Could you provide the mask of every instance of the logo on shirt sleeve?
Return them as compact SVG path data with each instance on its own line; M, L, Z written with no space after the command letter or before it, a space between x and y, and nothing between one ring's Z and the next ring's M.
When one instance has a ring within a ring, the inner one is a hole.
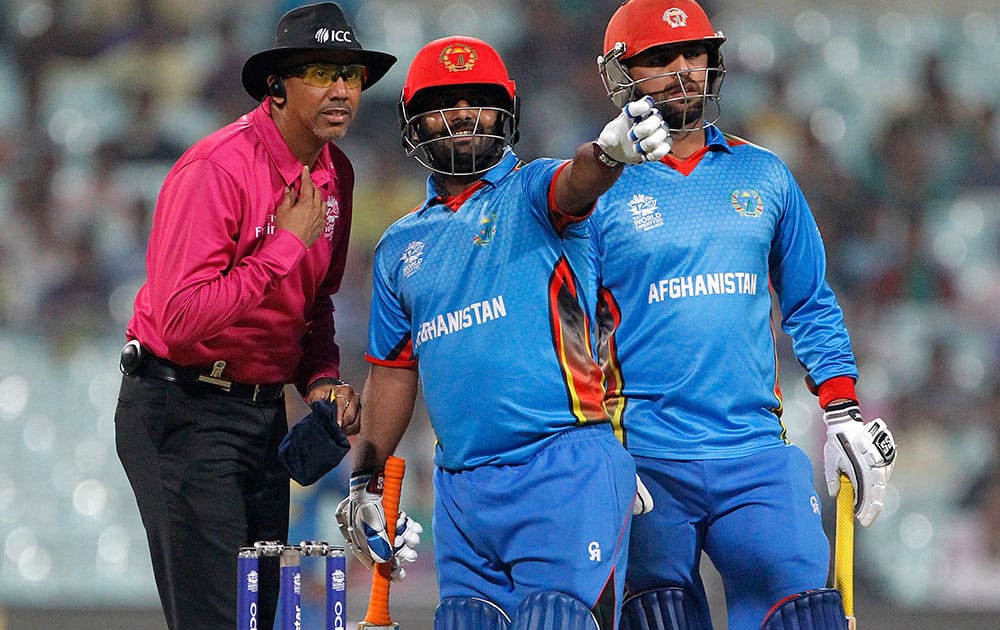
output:
M265 226L255 226L255 233L256 239L266 235L274 235L276 228L276 215L273 213L268 213L265 222Z
M326 216L323 236L327 239L332 241L335 230L340 215L339 200L332 195L326 198Z
M418 271L422 264L424 249L424 243L420 241L411 241L407 246L400 258L403 263L403 273L404 277L409 277Z

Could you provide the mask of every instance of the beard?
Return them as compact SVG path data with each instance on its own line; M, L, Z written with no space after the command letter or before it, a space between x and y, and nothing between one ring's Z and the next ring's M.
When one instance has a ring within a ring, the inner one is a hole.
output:
M435 165L444 170L457 174L471 174L481 172L495 165L502 156L505 144L501 124L495 124L488 130L479 128L475 125L463 128L457 128L450 132L439 134L424 146L428 156ZM469 131L471 135L454 135Z
M681 130L699 124L705 113L708 85L694 80L687 71L666 73L639 80L638 84L643 86L637 90L639 96L649 96L654 99L657 108L668 127L673 130ZM666 78L666 84L657 92L645 91L649 84L642 85L647 81Z
M705 97L699 94L694 96L690 96L683 100L657 103L657 108L669 128L673 130L681 130L701 121L704 114Z
M502 154L502 140L491 138L475 138L469 143L457 146L452 138L442 138L427 145L427 151L435 164L445 170L449 170L457 174L469 174L482 171L492 166L498 162Z

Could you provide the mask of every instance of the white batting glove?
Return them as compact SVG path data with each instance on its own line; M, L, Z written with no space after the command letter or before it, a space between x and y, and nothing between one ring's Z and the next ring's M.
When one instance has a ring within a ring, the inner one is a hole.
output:
M595 142L608 158L615 162L633 164L660 160L670 152L673 141L659 111L655 107L655 102L651 97L646 96L626 104L619 115L606 125Z
M893 468L896 451L895 442L884 421L879 418L865 424L857 403L848 402L831 405L824 411L824 421L827 426L827 438L824 448L824 469L829 496L836 496L840 486L840 471L846 473L854 487L855 499L854 504L855 514L862 526L869 526L876 518L882 509L888 481Z
M653 498L637 473L636 475L637 491L633 506L633 516L645 514L653 510L654 507Z
M382 500L384 480L384 474L380 471L374 474L367 473L351 475L349 495L337 506L335 515L339 528L349 547L356 557L369 569L376 563L393 562L393 581L405 580L405 572L400 562L414 562L417 557L416 547L423 529L419 523L400 511L397 518L395 538L391 546L386 529L386 521Z

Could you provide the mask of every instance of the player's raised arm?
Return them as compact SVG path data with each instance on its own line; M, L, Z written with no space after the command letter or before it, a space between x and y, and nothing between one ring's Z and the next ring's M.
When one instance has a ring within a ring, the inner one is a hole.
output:
M621 173L624 164L639 164L644 162L657 161L669 153L672 141L659 111L655 108L652 98L647 96L626 104L619 115L608 123L595 141L581 145L577 150L573 160L558 176L555 186L556 204L562 212L572 215L586 214L596 199L611 187Z

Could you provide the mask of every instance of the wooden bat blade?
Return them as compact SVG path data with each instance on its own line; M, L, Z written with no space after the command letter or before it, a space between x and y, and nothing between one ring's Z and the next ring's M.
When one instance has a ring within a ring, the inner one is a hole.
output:
M378 563L374 566L372 583L367 612L363 621L358 624L358 630L396 630L400 626L392 620L389 608L389 596L393 562ZM402 481L405 473L405 460L391 455L387 460L384 468L383 505L386 521L386 528L390 545L394 545L396 530L396 523L398 516Z
M856 626L853 591L854 553L854 489L847 474L841 473L840 478L840 488L837 495L837 505L835 543L834 576L834 586L841 594L845 615L847 617L849 630L854 630Z

